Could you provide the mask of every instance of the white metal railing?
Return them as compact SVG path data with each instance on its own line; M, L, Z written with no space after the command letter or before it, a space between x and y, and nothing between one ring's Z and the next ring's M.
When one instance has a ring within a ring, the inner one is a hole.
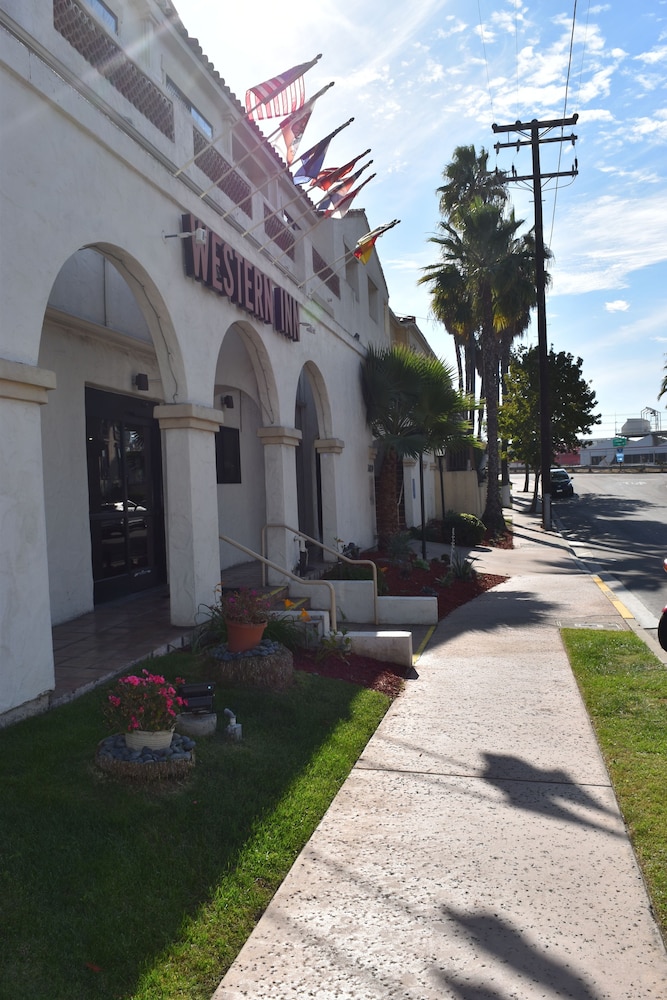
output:
M377 565L371 560L360 559L355 560L342 554L337 550L310 536L304 532L285 524L271 523L266 525L262 528L261 537L262 554L263 560L266 549L266 533L268 528L278 528L291 532L296 536L304 539L317 546L324 551L334 555L337 559L352 565L366 565L371 567L371 576L373 584L373 598L374 624L378 624L379 619L378 608L378 598ZM262 582L265 583L265 573L264 566L262 566ZM301 577L295 577L301 582L307 583L312 581L308 581ZM269 565L268 560L264 560Z
M262 566L262 585L265 586L265 566L272 568L281 574L302 584L327 587L329 591L330 606L329 610L331 630L337 633L337 614L335 589L331 581L319 580L305 580L297 575L273 562L261 554L255 552L249 548L229 537L221 534L218 539L236 548L260 562Z

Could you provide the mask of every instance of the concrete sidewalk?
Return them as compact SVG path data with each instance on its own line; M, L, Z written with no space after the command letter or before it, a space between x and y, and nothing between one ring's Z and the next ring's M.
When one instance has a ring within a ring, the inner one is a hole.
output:
M514 510L514 550L475 550L477 569L510 576L508 581L445 618L437 627L404 693L393 705L214 996L216 1000L389 1000L526 1000L569 997L578 1000L647 1000L667 997L667 957L610 783L560 639L560 626L625 629L632 625L573 558L560 535L543 533L536 518Z

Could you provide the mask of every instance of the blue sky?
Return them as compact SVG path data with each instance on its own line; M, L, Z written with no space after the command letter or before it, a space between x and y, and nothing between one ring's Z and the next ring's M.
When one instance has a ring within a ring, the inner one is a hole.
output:
M667 0L615 0L606 4L581 0L414 0L359 0L351 4L321 0L214 4L209 0L175 0L181 20L241 102L247 89L322 52L322 59L306 76L307 97L332 80L336 84L317 103L301 145L302 152L354 115L355 121L332 141L325 166L339 166L371 146L375 176L353 204L366 210L371 229L397 217L402 222L376 243L395 313L415 316L437 355L454 364L451 338L430 316L428 290L416 286L423 267L437 260L436 248L428 242L439 222L437 188L457 144L490 150L489 164L531 174L530 149L494 151L494 143L511 137L492 132L492 124L578 116L576 145L555 143L541 147L542 171L569 170L576 155L580 174L545 186L543 201L545 240L554 253L547 307L549 344L583 358L583 373L596 392L602 422L595 435L612 435L628 417L639 417L647 407L654 425L667 430L665 399L657 401L667 347ZM517 216L533 224L532 191L514 184L510 190ZM535 323L523 341L536 343Z

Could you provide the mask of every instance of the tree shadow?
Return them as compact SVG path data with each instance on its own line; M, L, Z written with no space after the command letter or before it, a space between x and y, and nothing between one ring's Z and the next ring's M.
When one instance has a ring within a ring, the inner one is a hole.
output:
M479 776L499 789L512 807L536 813L551 819L563 820L603 831L611 836L620 837L624 835L620 829L614 829L585 817L581 811L588 810L598 815L600 819L606 817L617 819L617 812L604 806L581 785L577 783L567 771L560 769L545 769L536 767L524 759L511 755L485 752L482 756L485 761L485 769Z
M551 995L571 998L571 1000L602 1000L602 996L586 981L583 975L578 975L564 964L527 941L521 931L491 912L472 914L449 907L442 907L446 918L461 926L474 950L482 950L500 962L502 966L513 970L516 978L512 984L511 993L501 993L480 981L464 981L443 971L438 972L438 977L444 985L462 1000L509 1000L517 995L517 987L523 987L521 995L528 995L527 987L538 986L545 991L539 995Z

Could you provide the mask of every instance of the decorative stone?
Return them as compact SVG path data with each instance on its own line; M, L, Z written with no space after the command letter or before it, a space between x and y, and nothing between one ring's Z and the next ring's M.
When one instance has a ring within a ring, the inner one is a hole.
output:
M261 641L256 647L241 653L230 652L226 643L210 650L208 655L212 666L217 669L218 680L234 685L244 685L253 687L284 688L293 682L293 654L285 647L275 641L266 639Z
M176 727L177 732L183 734L193 737L206 737L214 734L217 727L217 714L204 712L183 712L178 716Z
M95 759L96 766L101 770L113 776L142 782L186 777L195 765L194 742L189 736L174 734L169 748L162 750L151 750L145 747L140 750L132 750L126 746L125 735L121 733L106 738L98 744Z

